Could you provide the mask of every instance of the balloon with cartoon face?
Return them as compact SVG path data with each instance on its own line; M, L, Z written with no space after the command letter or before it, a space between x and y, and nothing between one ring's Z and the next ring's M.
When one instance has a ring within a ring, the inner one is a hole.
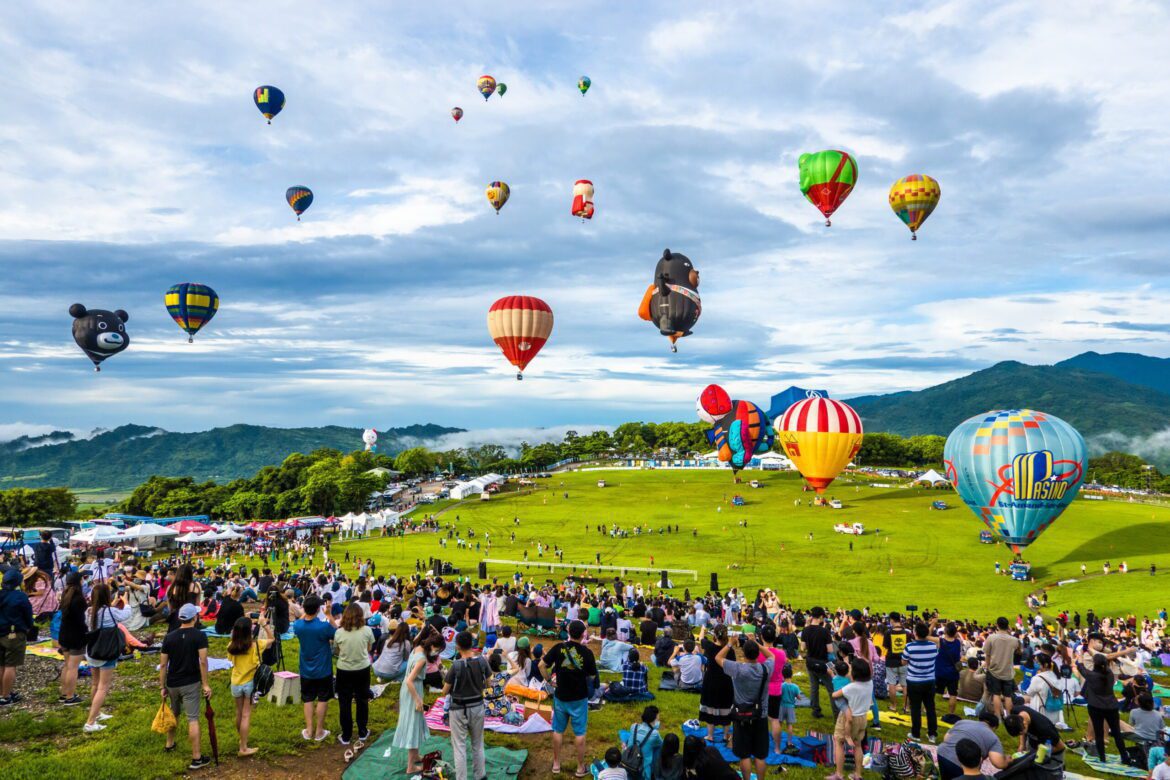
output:
M126 349L129 344L129 338L124 325L128 320L128 314L123 310L110 311L104 310L87 310L85 306L76 302L69 309L69 313L74 319L72 329L75 342L86 354L93 363L96 371L100 371L100 364L108 358Z
M699 274L687 256L666 249L657 264L653 284L646 290L638 311L641 318L657 326L661 334L670 340L672 352L677 352L676 342L680 338L690 335L701 314L701 302L698 291Z

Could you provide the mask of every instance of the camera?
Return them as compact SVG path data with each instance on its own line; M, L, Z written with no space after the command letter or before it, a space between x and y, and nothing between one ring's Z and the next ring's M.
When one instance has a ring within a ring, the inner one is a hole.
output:
M1073 671L1072 666L1068 664L1065 664L1060 667L1060 677L1064 679L1071 679L1073 675Z

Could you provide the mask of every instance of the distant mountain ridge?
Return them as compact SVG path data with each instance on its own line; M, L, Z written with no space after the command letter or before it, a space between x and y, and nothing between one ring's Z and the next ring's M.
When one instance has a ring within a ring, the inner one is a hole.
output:
M67 431L56 431L42 436L22 437L0 444L0 488L66 486L76 489L130 490L153 475L194 477L198 481L228 482L233 479L252 476L263 466L280 464L289 454L330 447L345 452L363 448L361 429L336 426L285 429L241 424L193 433L176 433L157 428L128 424L84 438ZM464 429L425 424L379 430L378 451L390 454Z
M1085 353L1053 366L1033 366L1009 360L955 380L921 390L880 396L865 396L848 400L861 415L866 431L883 431L907 435L930 434L947 435L963 420L989 410L1022 407L1038 409L1061 417L1078 429L1086 438L1113 432L1129 436L1146 436L1170 427L1170 394L1151 385L1161 381L1161 366L1170 362L1138 355L1101 355ZM1109 372L1081 368L1082 363L1111 368Z
M1090 351L1075 356L1054 365L1058 367L1075 368L1112 375L1125 381L1170 394L1170 359L1153 357L1135 353L1114 353L1102 354Z

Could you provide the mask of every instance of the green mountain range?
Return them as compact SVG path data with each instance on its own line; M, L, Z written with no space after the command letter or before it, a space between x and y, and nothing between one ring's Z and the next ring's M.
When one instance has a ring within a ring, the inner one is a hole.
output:
M1032 366L1009 360L953 381L918 391L855 398L848 401L861 415L866 431L885 431L905 435L928 434L948 435L962 420L990 410L1022 407L1042 410L1067 420L1087 438L1112 432L1127 436L1146 436L1170 427L1170 396L1162 387L1170 388L1170 360L1134 355L1085 353L1053 366ZM1095 370L1086 370L1086 364L1095 366Z
M194 433L178 433L136 425L126 425L85 438L60 431L37 437L23 437L0 444L0 488L66 486L76 489L116 491L132 489L153 475L192 476L198 481L227 482L235 478L250 477L263 466L280 464L290 453L330 448L346 452L363 448L362 430L337 426L285 429L241 424ZM391 454L463 429L427 424L379 430L378 452Z

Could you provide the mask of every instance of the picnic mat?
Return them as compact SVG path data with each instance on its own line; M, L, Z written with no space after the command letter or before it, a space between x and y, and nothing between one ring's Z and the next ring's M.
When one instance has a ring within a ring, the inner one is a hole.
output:
M538 715L534 713L519 725L508 724L498 717L485 717L485 730L509 734L532 734L550 732L552 729L550 724ZM429 709L425 715L425 720L430 731L449 732L451 728L443 720L443 708L447 697L440 697ZM513 708L523 719L524 709L524 704L512 703Z
M1081 756L1084 763L1094 771L1109 774L1135 778L1145 778L1149 776L1148 772L1122 763L1116 754L1107 754L1107 762L1100 762L1093 753L1092 755Z
M810 768L816 767L816 762L796 756L775 753L775 744L769 735L769 754L765 763L770 766L789 765ZM739 760L730 749L729 744L722 744L724 728L716 727L714 736L716 748L722 757L730 763L738 766ZM824 742L806 737L795 737L791 742L805 755L811 755L815 750L824 748ZM682 726L683 736L697 736L705 739L707 734L706 726L698 721L686 721ZM784 730L781 734L780 750L788 748L789 740L788 733ZM619 736L624 743L629 739L630 731L619 731ZM728 740L731 732L729 728L726 732Z
M394 730L388 730L362 752L343 773L343 780L390 780L405 779L410 777L405 773L407 750L392 748ZM515 750L494 746L485 746L486 777L490 780L508 780L517 777L528 757L528 750ZM435 750L441 751L444 760L450 762L454 759L450 740L445 736L430 736L420 747L420 753L424 755Z
M880 723L891 723L908 728L910 728L912 724L910 715L897 712L882 711L880 714ZM939 730L949 729L952 724L945 722L939 716L937 723ZM921 719L922 727L926 729L926 718L924 712ZM873 719L872 709L867 712L867 718L871 723Z
M52 643L47 640L44 642L26 645L26 654L33 655L58 661L64 661L63 657L57 651Z

